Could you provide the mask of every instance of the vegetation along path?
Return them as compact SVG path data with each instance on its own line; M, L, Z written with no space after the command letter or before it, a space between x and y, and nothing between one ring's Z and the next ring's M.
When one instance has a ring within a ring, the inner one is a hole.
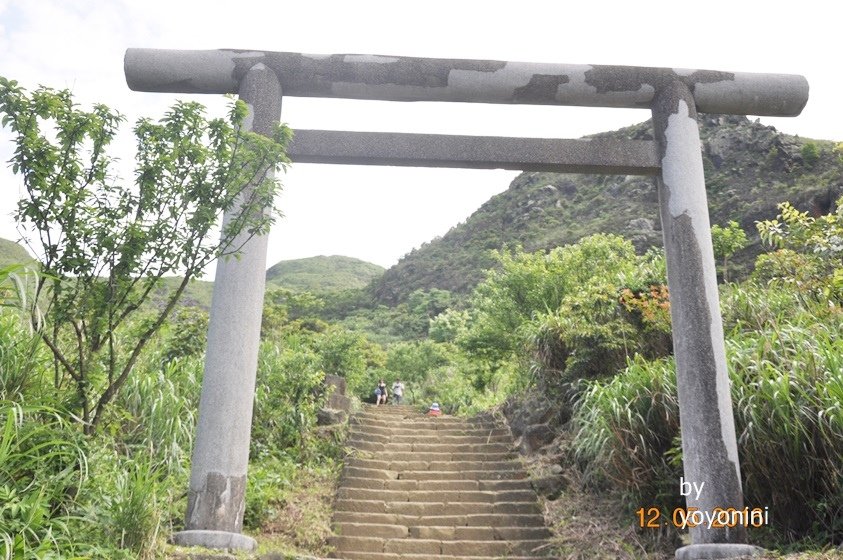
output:
M512 436L507 428L489 419L468 420L449 417L428 417L407 406L371 406L352 418L349 444L354 450L346 463L338 491L334 517L334 557L349 560L419 560L433 557L459 560L548 558L551 534L545 526L539 503L522 464L512 450Z

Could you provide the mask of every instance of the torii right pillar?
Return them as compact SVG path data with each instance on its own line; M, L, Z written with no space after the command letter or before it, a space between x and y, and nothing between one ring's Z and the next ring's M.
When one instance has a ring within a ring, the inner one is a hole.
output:
M703 487L700 492L693 491L687 498L687 510L708 513L730 508L740 510L744 507L735 427L731 402L724 341L699 134L694 98L687 85L677 80L664 85L657 94L652 106L653 124L660 152L661 168L657 181L671 304L671 313L682 441L684 480ZM716 528L703 523L690 529L693 544L676 550L676 559L727 558L760 553L762 549L746 544L746 532L743 526Z

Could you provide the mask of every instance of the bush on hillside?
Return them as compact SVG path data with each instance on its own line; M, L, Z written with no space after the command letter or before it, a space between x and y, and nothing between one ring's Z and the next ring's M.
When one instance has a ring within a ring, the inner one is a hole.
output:
M791 308L789 316L752 331L734 330L726 341L734 410L746 503L750 507L770 507L773 527L789 539L812 535L834 540L843 538L840 514L843 509L843 397L843 317L838 313L826 323L817 323L813 312ZM678 505L674 482L681 473L678 412L675 396L675 375L672 361L638 359L612 380L594 384L582 395L575 418L578 431L574 446L580 464L593 480L607 480L623 490L630 506L648 502L668 510ZM783 299L771 293L772 302Z

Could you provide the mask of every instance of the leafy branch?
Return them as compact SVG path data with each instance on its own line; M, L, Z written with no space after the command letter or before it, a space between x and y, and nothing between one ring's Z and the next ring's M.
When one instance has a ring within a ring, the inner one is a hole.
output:
M41 324L33 306L31 322L54 357L57 388L65 377L76 384L78 407L85 431L93 433L107 406L127 380L141 352L168 318L189 282L220 256L237 256L252 237L266 234L280 212L274 202L281 185L272 172L290 163L284 151L293 133L280 123L270 138L243 129L248 110L244 102L231 100L226 118L207 119L204 107L195 102L177 102L158 122L141 118L134 127L137 148L134 185L123 185L111 168L115 160L106 153L125 117L100 103L87 112L74 104L70 92L41 87L29 94L14 81L0 77L0 124L11 131L15 148L10 164L13 172L21 177L26 195L19 201L15 217L24 238L32 231L37 239L29 245L41 259L41 272L31 304L42 303L49 326ZM129 320L144 308L164 276L181 274L182 280L152 317L133 333ZM219 217L225 212L227 217L217 236Z

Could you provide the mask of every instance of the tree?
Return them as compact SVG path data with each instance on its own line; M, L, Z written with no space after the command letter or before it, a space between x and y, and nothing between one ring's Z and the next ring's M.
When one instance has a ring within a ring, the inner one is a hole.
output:
M806 167L811 168L820 160L820 151L817 145L813 142L807 141L802 147L800 151L803 161Z
M716 258L722 259L723 265L723 278L724 282L729 282L728 269L728 262L730 257L747 246L748 240L745 233L736 221L730 221L726 227L715 225L711 227L713 250Z
M266 172L289 163L284 151L292 132L281 124L271 139L244 130L242 126L248 110L243 101L231 101L227 118L206 119L202 105L192 102L177 102L158 123L141 118L133 129L137 143L135 183L126 187L113 172L114 159L106 153L124 117L100 103L87 112L74 105L70 92L41 87L29 94L14 81L0 78L0 112L3 126L11 131L15 147L11 169L21 177L25 192L14 215L26 243L41 259L41 272L31 307L31 321L55 360L55 386L60 387L68 380L75 386L76 406L86 434L93 432L103 416L103 411L126 381L143 349L165 322L188 283L218 257L237 257L245 239L266 233L278 212L273 200L281 185ZM132 320L167 274L180 274L181 280L162 305L142 321ZM233 211L234 216L218 235L215 226L222 211ZM45 323L35 311L38 305L44 310Z

